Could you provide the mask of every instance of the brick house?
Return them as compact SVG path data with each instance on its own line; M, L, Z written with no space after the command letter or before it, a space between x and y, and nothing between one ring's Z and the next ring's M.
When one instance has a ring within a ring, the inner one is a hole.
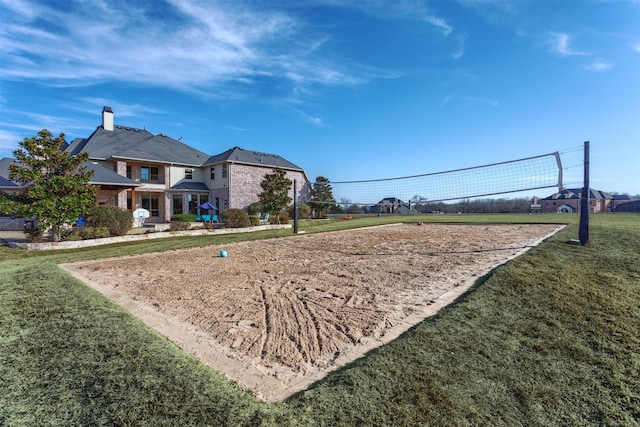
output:
M540 200L541 210L542 213L579 213L581 196L582 189L565 189ZM610 208L613 197L611 194L590 188L588 197L590 210L591 213L608 212Z
M298 203L305 203L309 197L311 186L305 170L277 155L257 152L235 147L217 155L212 156L162 134L154 135L146 130L115 125L114 114L110 107L104 107L102 113L102 124L87 138L75 138L66 149L72 155L83 152L89 152L88 166L95 171L92 183L100 186L97 197L98 204L114 205L132 212L138 208L148 209L150 216L145 222L156 223L168 222L174 214L187 213L198 213L196 206L208 201L221 210L229 208L246 208L249 204L258 201L258 194L262 191L260 183L265 175L273 172L274 168L280 168L285 171L287 178L297 183ZM20 191L8 178L8 172L4 173L0 162L0 190ZM289 194L293 199L293 187ZM13 159L6 159L6 164Z

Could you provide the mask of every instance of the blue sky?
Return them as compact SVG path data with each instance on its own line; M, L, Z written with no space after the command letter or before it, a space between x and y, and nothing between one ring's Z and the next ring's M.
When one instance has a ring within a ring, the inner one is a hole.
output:
M582 181L582 152L571 150L591 141L591 185L599 190L640 194L640 1L503 1L481 0L441 1L396 0L198 1L185 0L121 1L44 1L0 0L0 157L10 156L23 138L35 135L43 127L68 138L87 137L100 123L102 106L112 106L116 123L168 135L212 155L234 146L281 155L305 169L312 180L320 175L339 181L400 177L487 164L558 151L562 151L566 185L579 188ZM553 193L551 189L533 192L541 197Z

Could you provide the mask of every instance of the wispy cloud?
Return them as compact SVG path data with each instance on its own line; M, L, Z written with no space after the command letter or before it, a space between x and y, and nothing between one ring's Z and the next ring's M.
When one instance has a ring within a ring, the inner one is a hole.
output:
M18 144L24 137L24 135L20 135L16 132L11 132L1 129L0 130L0 152L5 151L12 151L18 148Z
M589 71L594 71L599 72L608 71L613 68L613 64L601 59L595 59L595 60L589 63L584 65L584 68Z
M244 132L249 131L247 130L249 129L240 127L232 126L223 126L224 129L229 130L235 132Z
M460 98L468 103L477 104L481 104L488 105L492 107L498 107L499 105L498 101L483 98L467 97Z
M581 56L590 55L590 53L588 52L577 50L571 46L572 42L572 36L566 33L560 32L548 32L547 35L547 43L549 48L551 52L561 56Z
M67 132L79 129L86 130L86 126L82 125L76 121L67 117L34 113L2 108L3 116L12 118L13 119L0 121L0 149L1 157L18 148L18 144L26 137L35 136L41 129L45 128L51 131L55 136L61 132Z
M449 35L453 30L453 27L443 18L431 15L423 17L425 21L439 28L443 33L445 37Z
M329 4L336 7L351 8L357 9L371 16L382 19L400 19L418 22L424 22L436 28L445 37L449 35L454 29L444 17L434 14L426 2L406 0L400 1L376 0L369 1L355 0L320 0L321 3Z
M167 4L152 3L149 10L142 4L113 0L108 3L71 3L65 8L13 0L4 0L4 13L12 15L4 20L4 28L0 38L0 60L3 64L0 75L3 79L39 81L50 85L73 86L99 83L114 80L194 91L231 84L250 86L263 77L283 79L298 84L360 85L376 76L361 74L361 69L347 67L334 61L329 53L319 54L327 39L326 35L307 35L304 22L295 16L260 8L257 3L252 10L237 3L205 3L188 0L172 0ZM307 56L313 52L317 54L312 58Z
M455 52L451 54L451 57L455 59L459 59L463 56L464 56L466 48L465 43L466 45L466 36L461 34L458 38L458 48Z
M315 125L323 125L323 123L322 119L318 117L314 117L298 109L294 109L304 120Z
M499 103L494 100L483 98L471 97L467 97L452 95L448 95L443 98L440 103L440 108L443 108L452 101L457 100L461 101L466 104L482 104L487 105L493 107L498 107Z
M151 107L137 103L124 103L111 98L89 97L81 98L71 104L66 105L66 108L93 116L104 106L108 106L112 108L118 117L147 117L151 115L166 114L164 111Z
M440 108L444 108L454 97L455 96L448 95L443 98L440 103Z

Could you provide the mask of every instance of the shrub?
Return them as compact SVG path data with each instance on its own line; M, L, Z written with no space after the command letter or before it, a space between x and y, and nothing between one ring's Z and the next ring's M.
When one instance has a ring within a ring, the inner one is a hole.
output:
M263 207L262 203L258 201L251 204L247 207L247 211L250 216L256 215L262 213L263 213Z
M250 223L249 218L247 212L242 209L228 209L223 211L221 215L222 221L227 228L236 228L247 227Z
M194 214L175 214L171 219L171 221L188 222L196 222L196 215Z
M66 229L60 231L60 240L63 241L74 241L83 240L83 236L81 234L79 229Z
M133 219L130 213L115 206L96 206L90 210L87 216L87 225L94 228L105 228L108 230L108 234L116 236L124 235L131 229L132 225Z
M285 211L281 211L273 220L270 216L270 223L287 224L289 221L289 213Z
M43 230L37 227L35 228L29 228L24 231L27 235L27 240L31 242L42 240L43 236Z
M111 235L109 228L105 227L86 227L81 229L79 233L83 239L88 239L105 238Z
M260 225L260 217L256 215L253 215L249 216L250 223L252 226L256 226Z
M311 213L311 209L309 205L303 204L299 204L298 207L298 218L300 219L304 219L309 217ZM288 209L289 218L295 218L295 214L294 205L290 205Z
M60 230L60 241L73 241L80 240L82 239L79 233L73 230Z
M169 230L172 231L180 231L189 230L190 228L190 224L189 222L175 221L171 221Z

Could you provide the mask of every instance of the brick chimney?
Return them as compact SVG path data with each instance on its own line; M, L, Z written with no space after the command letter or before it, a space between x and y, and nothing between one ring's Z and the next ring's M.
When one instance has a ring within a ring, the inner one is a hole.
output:
M102 111L102 125L103 129L109 131L113 131L114 129L114 121L112 108L108 106L104 106L103 110Z

